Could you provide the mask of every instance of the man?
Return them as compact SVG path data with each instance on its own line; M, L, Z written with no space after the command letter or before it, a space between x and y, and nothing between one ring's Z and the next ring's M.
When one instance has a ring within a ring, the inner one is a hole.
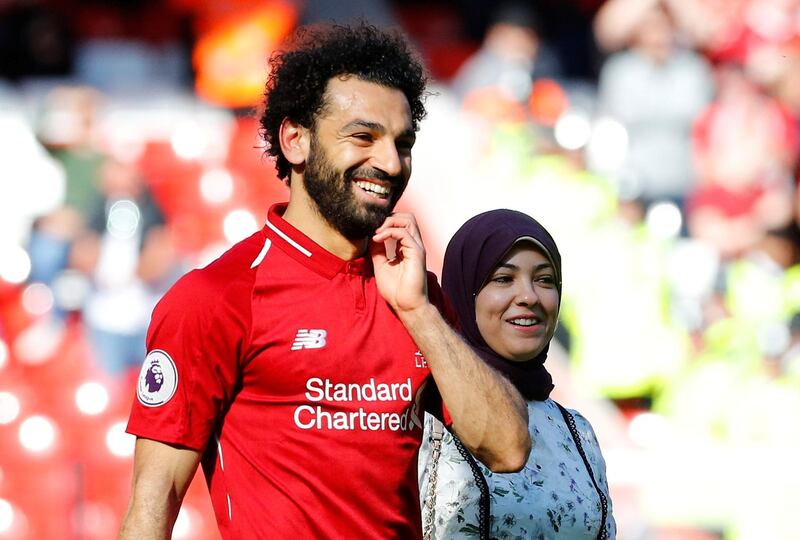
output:
M471 450L496 471L521 469L530 448L524 403L507 381L485 366L456 335L437 309L443 302L437 283L426 275L424 249L412 215L391 213L410 177L412 148L418 123L425 113L421 99L425 86L424 71L401 37L365 25L301 31L292 49L272 57L262 125L270 155L275 156L279 175L290 184L290 202L270 208L265 229L240 243L208 267L188 274L168 293L155 310L148 335L148 354L128 428L137 437L132 498L120 532L120 538L168 538L183 495L201 461L223 538L417 538L421 536L415 460L421 437L421 406L432 375L445 406L437 411ZM145 380L155 361L165 378L157 391L150 393Z

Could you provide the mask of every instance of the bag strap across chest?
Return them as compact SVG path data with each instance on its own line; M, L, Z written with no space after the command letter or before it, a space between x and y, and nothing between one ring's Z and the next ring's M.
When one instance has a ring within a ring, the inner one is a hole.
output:
M440 458L444 427L440 422L433 422L431 433L433 442L432 448L428 490L424 505L423 540L431 540L435 517L435 507L438 476L438 462ZM490 540L490 500L488 484L475 459L463 445L461 441L453 434L453 440L456 447L470 468L480 493L478 518L479 540ZM596 480L593 471L583 448L574 417L569 411L560 404L554 401L562 415L597 493L601 504L601 523L597 538L599 540L607 540L608 499Z

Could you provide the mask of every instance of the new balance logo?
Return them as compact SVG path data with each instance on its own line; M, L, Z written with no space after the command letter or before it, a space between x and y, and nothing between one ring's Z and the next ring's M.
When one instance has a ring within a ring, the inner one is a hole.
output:
M318 349L324 347L326 344L327 331L322 329L300 329L297 333L294 341L290 350L311 349Z

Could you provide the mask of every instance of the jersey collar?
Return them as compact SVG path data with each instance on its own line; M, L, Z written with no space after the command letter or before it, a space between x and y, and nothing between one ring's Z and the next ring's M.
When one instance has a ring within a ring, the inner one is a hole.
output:
M282 218L288 203L277 203L270 207L264 229L266 234L290 256L305 266L330 279L339 273L362 274L366 275L371 273L371 261L366 257L361 257L348 261L344 260L329 252Z

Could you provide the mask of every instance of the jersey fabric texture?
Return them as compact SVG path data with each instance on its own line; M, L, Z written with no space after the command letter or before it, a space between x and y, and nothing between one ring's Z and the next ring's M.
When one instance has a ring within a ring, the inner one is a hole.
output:
M369 257L345 261L326 251L281 218L285 205L272 206L264 229L241 242L205 268L187 273L164 297L154 311L147 338L147 351L127 431L140 437L203 451L202 463L220 531L225 538L417 538L421 536L416 464L422 433L424 388L434 386L426 362L408 333L378 291ZM454 320L433 275L429 274L429 296L450 321Z

